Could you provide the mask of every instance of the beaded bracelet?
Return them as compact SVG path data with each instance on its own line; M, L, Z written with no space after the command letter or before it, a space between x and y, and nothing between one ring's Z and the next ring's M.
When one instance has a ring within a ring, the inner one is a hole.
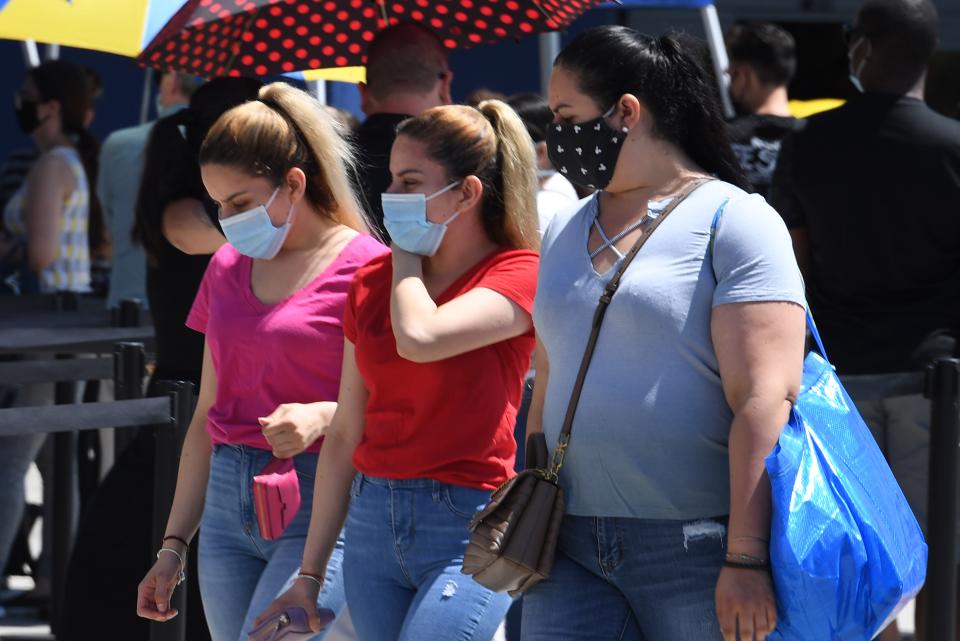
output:
M183 538L176 535L166 535L162 540L164 543L168 540L174 540L183 544L187 549L191 545Z
M769 570L769 563L746 563L728 560L725 560L723 566L736 569L742 569L758 571L763 571L765 572Z
M745 564L764 566L769 564L768 560L763 558L741 553L727 552L726 555L726 561Z

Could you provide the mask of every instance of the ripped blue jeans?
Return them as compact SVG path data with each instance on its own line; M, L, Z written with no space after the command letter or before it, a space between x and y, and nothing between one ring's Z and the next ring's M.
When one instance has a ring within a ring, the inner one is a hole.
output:
M522 641L723 641L715 610L715 589L725 555L726 518L683 521L567 516L563 521L557 557L549 578L523 596Z
M352 497L344 534L350 542L345 548L343 565L345 588L352 620L360 641L490 641L511 604L510 596L489 591L461 572L464 551L469 537L468 525L475 511L484 506L491 494L487 491L446 484L430 479L391 480L358 474L353 484Z

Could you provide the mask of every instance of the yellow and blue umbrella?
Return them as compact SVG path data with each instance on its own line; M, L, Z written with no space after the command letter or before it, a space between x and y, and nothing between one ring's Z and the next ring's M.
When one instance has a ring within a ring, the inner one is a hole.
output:
M133 57L137 56L180 8L200 0L0 0L0 39L28 40L107 52Z

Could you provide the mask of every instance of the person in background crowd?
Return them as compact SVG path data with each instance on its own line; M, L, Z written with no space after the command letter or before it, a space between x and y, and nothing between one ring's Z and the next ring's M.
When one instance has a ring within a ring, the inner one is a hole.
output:
M384 228L380 196L390 184L389 158L397 127L403 121L432 107L451 103L451 84L453 75L448 66L447 51L437 36L426 27L416 23L398 23L379 32L367 48L366 82L358 85L361 98L361 108L367 118L356 130L353 140L358 151L360 163L358 180L365 207L382 238L389 240L389 232Z
M391 154L392 185L382 198L386 225L394 240L392 256L379 258L360 270L352 283L344 320L344 367L336 416L328 429L317 475L312 519L302 568L322 579L345 519L344 581L354 625L361 641L489 641L512 603L510 597L487 590L461 572L471 516L488 501L491 492L515 473L513 428L534 341L530 313L535 289L538 237L536 226L536 178L533 148L520 120L506 104L492 100L478 107L448 106L433 108L401 124ZM319 586L302 580L275 602L261 618L291 605L312 610Z
M540 189L537 196L537 204L540 234L544 233L549 223L558 212L570 206L580 199L574 187L567 178L560 174L552 164L549 157L546 141L546 132L553 120L553 113L544 99L538 94L528 93L512 96L506 101L516 112L523 122L535 146Z
M360 121L354 114L347 110L327 105L323 105L323 109L347 131L352 132L356 131L360 125Z
M160 393L157 382L182 380L200 384L204 339L184 324L212 253L226 241L215 225L216 210L204 191L197 159L202 141L212 124L230 108L256 98L261 84L258 80L229 78L212 81L193 92L188 109L178 110L148 126L149 138L141 165L145 180L134 178L140 189L135 205L137 214L132 241L149 262L145 292L151 305L156 337L156 366L149 388L150 396ZM148 623L130 608L130 595L151 565L154 461L155 440L148 430L140 430L122 453L101 484L81 520L68 572L60 629L64 641L84 641L101 638L103 617L109 616L112 632L117 638L140 639L149 637ZM187 638L195 640L209 639L195 575L189 577ZM194 255L185 254L171 244L167 236L177 239L189 237ZM161 83L161 96L169 95L169 73ZM122 522L116 519L116 505L127 505ZM150 180L150 176L162 176L163 180Z
M23 185L31 167L41 153L35 145L12 151L0 167L0 213L4 210L7 202ZM15 248L9 244L11 239L0 216L0 278L9 279L8 283L0 283L0 294L18 293L11 286L15 288L19 285L17 281L19 262L25 262L22 250L5 256L6 252ZM90 100L84 120L84 126L89 129L95 117L95 104L102 94L102 84L99 74L92 68L84 67L83 70L87 80Z
M138 590L137 613L144 617L164 622L177 614L168 606L192 538L200 525L199 578L206 616L213 641L243 641L252 630L254 618L289 584L306 582L296 572L303 554L313 490L321 439L335 411L343 351L342 319L349 284L357 269L387 249L367 234L369 227L351 189L348 170L353 158L345 133L311 96L282 82L262 88L257 99L228 111L212 126L199 151L203 183L219 209L221 226L228 241L212 258L186 323L206 337L198 404L182 449L179 479L161 550ZM275 458L292 460L299 479L303 506L279 538L266 539L254 514L253 477ZM310 605L339 611L344 605L341 565L343 539L335 536L337 552L320 571L329 578Z
M787 31L771 23L737 23L726 35L726 45L729 58L730 95L739 116L728 125L732 146L748 179L757 193L767 196L772 180L783 137L797 128L799 121L790 114L787 88L795 73L797 61L794 39Z
M17 267L11 273L11 291L53 293L64 291L89 292L90 273L87 228L89 217L88 167L96 162L97 142L85 129L90 102L88 81L81 68L69 62L57 60L29 69L16 99L17 119L22 131L32 137L40 151L24 182L11 196L4 209L4 225L11 232ZM0 568L4 567L24 511L24 476L45 440L43 433L0 437L0 544ZM52 385L22 386L17 402L26 406L50 403Z
M556 117L546 136L553 164L573 180L600 190L578 209L558 214L544 235L534 319L538 341L535 391L528 420L528 434L543 430L550 445L556 444L601 293L625 254L674 200L688 194L631 263L606 315L579 404L560 479L568 505L550 578L524 595L522 631L525 641L734 641L739 626L739 639L764 639L777 625L773 587L767 570L771 504L764 459L775 444L799 390L804 352L804 298L802 281L782 219L758 196L750 194L726 136L718 101L695 55L672 33L654 38L621 26L605 26L580 33L557 57L550 83L549 100ZM710 231L716 212L722 212L713 244Z
M472 90L466 97L463 103L470 106L477 107L481 103L488 100L497 100L507 102L507 96L500 92L484 87L483 87Z
M798 261L804 269L811 308L832 361L864 419L871 428L919 522L926 527L930 409L915 383L916 373L937 356L954 354L960 329L960 137L960 124L931 110L923 101L927 64L937 45L938 15L930 0L868 0L862 5L847 36L851 82L863 92L838 109L808 119L805 129L786 139L770 197L790 228ZM924 639L925 592L916 602L918 640ZM894 623L881 638L885 641L899 638Z
M89 178L96 176L96 155L99 145L85 127L90 101L87 79L82 69L67 61L53 60L29 70L16 100L18 122L22 131L33 138L42 153L31 169L24 184L9 198L4 209L5 227L14 240L23 244L27 268L37 277L36 289L42 293L69 291L83 293L90 291L89 225L91 205Z
M124 299L138 299L147 303L146 278L146 257L143 249L131 239L136 203L144 161L144 151L155 122L148 122L137 126L118 130L109 135L102 146L97 190L109 229L113 247L109 291L106 304L108 308L116 307ZM192 94L200 84L200 80L190 75L172 71L162 74L157 91L157 116L162 119L186 107ZM183 170L191 168L188 163Z
M90 102L85 119L85 127L89 129L96 117L96 104L102 96L104 91L102 79L99 73L93 67L82 67L87 80L90 98Z
M92 183L97 183L96 200L91 202L88 230L90 257L91 294L100 297L106 297L109 288L110 270L113 249L112 240L99 199L99 159L96 165L96 173L88 173L88 180ZM96 104L104 92L101 78L98 72L90 67L83 67L89 94L89 104L84 120L84 128L89 129L96 117ZM96 381L87 386L86 393L100 389ZM95 395L91 398L95 400Z

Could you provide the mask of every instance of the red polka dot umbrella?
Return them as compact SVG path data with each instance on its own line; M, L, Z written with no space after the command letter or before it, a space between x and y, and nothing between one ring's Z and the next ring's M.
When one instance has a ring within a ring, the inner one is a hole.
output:
M189 0L141 53L137 61L146 66L183 71L203 76L248 75L260 76L327 67L359 66L364 64L366 46L380 29L403 20L421 22L435 31L448 48L466 48L503 39L518 38L535 33L561 29L600 0Z

